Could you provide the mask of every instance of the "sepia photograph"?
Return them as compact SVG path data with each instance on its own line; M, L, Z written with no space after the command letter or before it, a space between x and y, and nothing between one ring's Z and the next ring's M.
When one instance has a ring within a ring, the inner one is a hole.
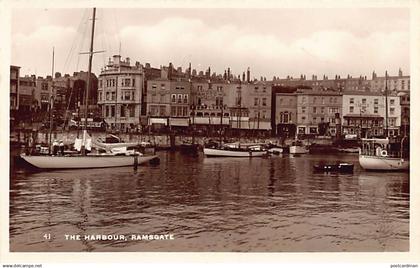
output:
M386 253L409 254L413 252L413 200L410 189L416 176L410 172L410 146L415 118L410 120L410 91L419 83L412 82L413 66L418 61L413 56L413 6L406 2L390 6L318 6L314 7L261 5L254 8L240 4L215 6L173 5L167 7L146 5L94 6L10 5L9 61L4 83L9 101L3 105L9 114L7 119L9 142L8 188L2 190L8 200L7 215L7 243L9 253L171 252L194 253ZM414 261L403 262L398 263L417 265Z

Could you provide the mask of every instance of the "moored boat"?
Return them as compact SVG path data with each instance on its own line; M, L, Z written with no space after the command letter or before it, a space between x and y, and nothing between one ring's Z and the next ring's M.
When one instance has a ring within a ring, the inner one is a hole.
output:
M354 164L346 163L339 163L337 164L318 164L313 166L314 171L319 172L333 172L348 173L352 173L354 168Z
M95 168L121 167L124 166L134 166L149 162L154 160L159 157L155 155L126 155L118 156L105 154L103 155L88 155L84 156L76 155L54 156L36 155L28 155L22 154L21 158L32 165L40 169L72 169Z
M294 142L293 142L289 149L290 154L305 154L309 153L309 149L308 147L303 145L302 141L298 140Z
M230 144L225 144L221 146L217 147L216 146L212 147L205 147L203 150L205 156L210 157L262 157L267 155L268 151L261 145L255 144L257 145L247 144L232 143Z
M385 139L362 139L362 147L359 154L359 162L362 168L366 170L398 171L408 171L409 169L408 146L405 146L404 138L399 142L395 141L391 141L387 138Z

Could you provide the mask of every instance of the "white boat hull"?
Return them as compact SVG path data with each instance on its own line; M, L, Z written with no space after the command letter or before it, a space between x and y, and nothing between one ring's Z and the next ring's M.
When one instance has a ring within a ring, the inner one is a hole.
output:
M240 151L228 150L218 149L204 148L203 150L205 155L208 157L261 157L267 155L267 151Z
M290 154L305 154L309 152L309 149L305 148L307 147L299 146L290 146L289 149Z
M115 156L109 155L87 156L35 156L21 155L22 158L29 163L34 166L41 169L72 169L95 168L120 167L125 166L135 166L135 158L137 157L137 164L139 165L146 162L158 157L155 155L147 156Z
M366 170L395 170L395 171L399 170L404 171L409 170L409 160L405 160L400 158L391 158L389 157L375 156L359 155L359 163L362 168Z

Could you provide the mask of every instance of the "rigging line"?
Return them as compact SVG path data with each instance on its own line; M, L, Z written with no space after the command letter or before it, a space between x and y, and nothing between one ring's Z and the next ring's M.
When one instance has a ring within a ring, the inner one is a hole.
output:
M104 21L102 18L102 23L98 23L98 29L99 27L102 33L102 35L101 42L102 50L106 50L104 43L105 43L104 38L105 34L104 29ZM98 10L98 17L104 18L104 11L101 9L102 10ZM105 53L100 53L102 54L103 64L102 66L105 66L105 61L106 63L105 57Z
M71 57L74 52L74 50L77 46L80 31L81 31L84 20L85 22L86 11L86 9L80 21L76 31L77 34L75 39L73 41L69 52L64 63L63 69L64 73L67 72L67 68Z
M79 65L81 57L80 52L83 50L84 46L84 42L88 42L88 38L86 38L88 28L89 28L88 22L89 22L88 16L86 13L85 23L83 24L87 27L83 27L84 30L82 34L81 39L79 42L78 53L77 54L76 71L78 71L79 67Z

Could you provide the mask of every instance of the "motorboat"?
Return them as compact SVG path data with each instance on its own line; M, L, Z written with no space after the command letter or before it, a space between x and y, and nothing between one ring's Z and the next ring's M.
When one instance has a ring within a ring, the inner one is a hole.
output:
M309 148L303 144L303 142L299 140L292 142L291 147L290 145L289 150L290 154L305 154L309 153Z
M367 170L396 171L409 171L409 151L408 146L406 138L403 138L400 142L396 141L392 141L388 138L382 139L373 138L371 139L362 139L362 146L359 153L359 163L363 169Z

